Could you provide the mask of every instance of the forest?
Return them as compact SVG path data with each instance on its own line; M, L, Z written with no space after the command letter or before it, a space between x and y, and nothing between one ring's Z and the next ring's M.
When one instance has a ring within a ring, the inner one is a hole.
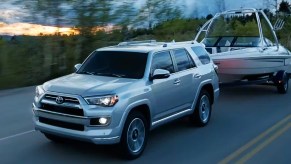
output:
M66 0L54 1L44 0L42 1L26 1L24 2L30 13L30 17L24 18L27 20L32 20L40 22L44 24L50 24L58 27L67 26L72 26L79 31L79 35L62 35L58 33L54 35L24 36L14 36L9 39L4 39L0 34L0 89L37 85L54 78L74 72L74 65L81 62L93 51L98 48L106 46L115 45L122 41L135 40L145 40L152 39L169 42L173 40L178 41L183 41L192 40L196 34L199 27L214 15L210 14L204 17L187 17L183 16L183 6L176 6L174 0L166 0L162 1L156 0L147 0L145 4L138 9L132 6L133 0L112 1L100 0L86 0L82 1ZM291 28L290 3L283 1L278 7L278 12L274 13L267 9L265 10L273 24L277 18L282 18L285 22L283 29L277 32L277 36L282 44L291 50ZM97 27L104 27L113 24L116 28L109 31L103 30L93 30Z

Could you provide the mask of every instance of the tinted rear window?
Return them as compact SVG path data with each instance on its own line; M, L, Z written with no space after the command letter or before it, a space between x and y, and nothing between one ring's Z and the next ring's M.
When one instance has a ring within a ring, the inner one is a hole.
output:
M178 71L182 71L193 67L194 66L193 62L190 58L190 57L186 51L187 50L181 49L177 49L179 50L174 50L174 54L178 69Z
M202 64L206 64L210 63L210 58L206 50L202 47L192 47L192 49L196 55L197 55L200 60Z

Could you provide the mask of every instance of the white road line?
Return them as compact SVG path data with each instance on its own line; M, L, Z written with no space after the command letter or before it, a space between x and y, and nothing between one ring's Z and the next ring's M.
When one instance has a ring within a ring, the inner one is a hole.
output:
M26 134L34 132L36 130L31 130L29 131L28 131L20 133L6 137L2 138L0 138L0 142L1 141L9 139L20 136Z

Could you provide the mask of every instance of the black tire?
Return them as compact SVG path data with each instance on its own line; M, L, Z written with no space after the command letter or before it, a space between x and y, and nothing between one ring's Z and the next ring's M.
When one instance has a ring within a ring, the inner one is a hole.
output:
M142 113L133 111L135 112L130 113L126 121L124 126L120 144L121 148L121 151L125 158L130 159L135 159L139 157L143 152L146 146L149 131L148 122L144 115ZM138 143L136 144L140 146L136 146L137 147L135 150L135 146L131 143Z
M277 89L278 93L282 94L286 94L288 90L289 86L289 77L287 73L285 71L282 75L283 76L279 79L282 79L277 82Z
M57 143L62 143L66 140L63 138L52 134L44 133L43 133L48 140L49 138L49 140L54 142Z
M193 113L190 117L192 122L197 126L202 127L206 126L210 120L212 109L212 105L210 97L210 95L206 90L202 90L199 95L198 99L196 103L195 109Z

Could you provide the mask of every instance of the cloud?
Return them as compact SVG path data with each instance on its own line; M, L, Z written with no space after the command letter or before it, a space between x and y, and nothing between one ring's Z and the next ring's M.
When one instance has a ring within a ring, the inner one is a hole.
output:
M24 17L29 16L29 12L28 9L24 8L25 7L21 4L14 5L16 4L13 3L16 3L16 0L11 0L9 1L1 2L0 9L0 21L6 22L7 23L11 23L20 22L22 21Z
M268 0L244 0L240 1L234 0L175 0L176 5L181 7L184 13L183 14L187 17L204 17L209 14L214 14L218 12L218 5L217 1L225 1L226 10L231 9L242 8L240 7L249 8L265 8L266 2ZM23 1L17 0L7 0L1 3L0 8L0 21L7 23L26 22L39 23L54 24L55 20L47 18L43 19L44 18L38 19L38 21L42 20L42 22L37 22L33 19L31 17L29 9L25 7L24 3L28 4L28 1L31 3L35 2L35 0L29 0ZM66 25L66 20L71 19L75 16L74 11L70 11L71 7L64 4L60 7L66 10L66 15L63 16L62 21ZM138 9L147 1L145 0L136 0L133 6ZM35 15L33 17L39 17L41 16ZM274 2L274 0L270 0L268 1ZM278 0L279 2L282 0ZM287 1L291 2L291 0Z

